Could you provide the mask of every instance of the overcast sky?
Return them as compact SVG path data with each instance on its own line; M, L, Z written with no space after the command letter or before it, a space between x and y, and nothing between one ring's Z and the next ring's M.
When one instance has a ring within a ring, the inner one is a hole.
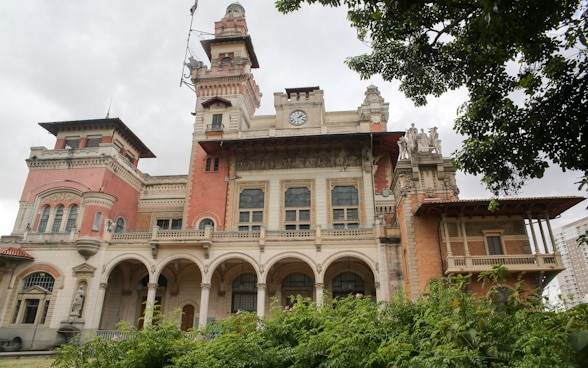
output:
M4 147L0 168L0 235L8 235L12 231L18 208L18 202L28 171L25 161L32 146L54 147L54 137L36 123L43 122L104 118L110 105L110 117L120 117L158 157L140 161L140 169L152 175L188 174L195 94L188 88L180 85L190 22L189 8L195 3L189 0L109 0L91 1L69 0L20 0L0 2L0 146ZM361 43L345 18L345 9L308 6L293 14L282 15L275 9L273 0L241 0L260 66L253 74L264 96L258 114L274 114L273 93L292 87L319 86L325 91L326 111L355 110L363 102L365 89L371 84L376 85L390 106L389 131L403 131L414 122L418 128L439 127L444 155L459 149L460 138L451 130L457 109L466 97L465 91L456 91L430 101L428 106L417 108L398 91L398 84L385 82L378 78L363 81L343 64L346 57L368 52L368 47ZM521 196L586 195L577 190L578 173L564 173L553 167L544 179L533 182L522 191ZM214 32L214 21L221 20L230 1L200 0L194 18L192 29L209 33ZM457 179L462 199L490 197L477 178L460 174ZM583 202L554 223L555 227L588 215ZM190 49L198 59L209 62L201 48L197 32L191 32Z

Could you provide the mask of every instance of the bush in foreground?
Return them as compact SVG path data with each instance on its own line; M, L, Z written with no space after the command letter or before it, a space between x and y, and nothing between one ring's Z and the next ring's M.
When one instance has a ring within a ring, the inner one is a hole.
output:
M214 323L188 337L170 320L134 333L121 340L93 339L79 346L69 345L59 349L55 365L59 367L207 367L249 367L254 368L309 367L584 367L588 361L588 305L582 305L564 313L546 312L538 299L523 294L519 285L504 293L504 286L497 284L485 298L477 298L464 291L468 278L460 278L434 280L429 286L429 291L415 302L399 296L389 303L373 303L369 297L351 296L319 306L309 300L298 297L293 308L274 308L266 319L260 319L252 313L242 313Z

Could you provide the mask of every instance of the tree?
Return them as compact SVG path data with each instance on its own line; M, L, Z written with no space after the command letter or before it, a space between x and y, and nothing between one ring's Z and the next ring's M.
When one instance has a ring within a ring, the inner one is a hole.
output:
M466 86L470 98L459 110L454 129L465 137L461 149L454 153L454 164L469 174L481 174L486 185L495 195L516 193L528 178L541 178L550 162L556 163L564 170L581 170L584 185L588 176L588 73L587 10L585 0L564 0L539 2L530 0L277 0L276 5L281 12L290 12L299 9L302 3L318 3L330 6L347 5L349 20L358 31L359 37L371 44L372 53L348 58L346 63L363 78L379 74L387 81L400 80L400 90L418 106L427 104L427 96L439 96L445 92Z

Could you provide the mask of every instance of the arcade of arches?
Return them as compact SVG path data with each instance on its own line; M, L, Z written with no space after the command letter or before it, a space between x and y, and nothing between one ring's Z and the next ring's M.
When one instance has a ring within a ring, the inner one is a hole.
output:
M333 261L320 273L320 266L312 266L300 259L290 257L282 259L264 271L244 258L233 257L222 260L208 273L191 260L184 258L173 259L154 272L146 267L141 261L134 259L126 259L118 262L110 271L105 289L99 329L104 330L115 329L118 322L124 321L140 328L146 323L152 322L152 304L159 305L162 313L167 314L177 310L182 312L180 316L182 329L196 328L216 319L222 319L233 313L240 311L251 311L263 316L270 307L277 303L285 307L291 305L293 296L301 295L322 304L324 293L333 297L341 297L351 294L368 295L375 299L377 286L373 270L363 261L353 256L344 256Z

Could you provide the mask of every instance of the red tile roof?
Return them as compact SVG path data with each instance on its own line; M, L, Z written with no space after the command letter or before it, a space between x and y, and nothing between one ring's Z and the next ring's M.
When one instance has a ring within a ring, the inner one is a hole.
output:
M27 259L34 260L34 257L24 250L20 248L17 248L9 247L7 248L0 248L0 257L7 257L22 258Z

